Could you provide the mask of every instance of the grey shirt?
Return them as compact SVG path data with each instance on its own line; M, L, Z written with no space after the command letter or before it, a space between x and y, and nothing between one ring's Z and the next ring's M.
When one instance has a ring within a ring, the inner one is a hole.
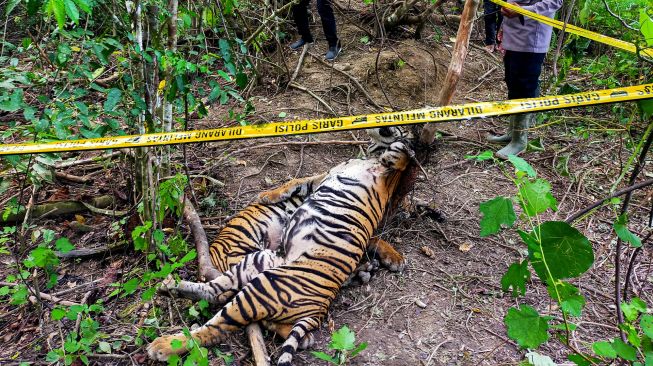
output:
M524 25L522 25L519 17L509 18L505 17L503 23L503 33L502 48L506 50L522 52L541 53L545 53L549 50L552 32L552 27L539 22L524 15ZM548 17L553 18L557 10L561 8L564 0L521 0L515 2L522 7L522 8ZM510 1L511 3L516 1Z

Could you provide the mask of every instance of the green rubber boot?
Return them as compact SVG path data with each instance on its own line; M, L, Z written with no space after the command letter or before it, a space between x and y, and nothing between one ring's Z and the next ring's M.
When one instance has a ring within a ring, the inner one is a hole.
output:
M512 131L514 127L515 116L514 115L509 117L509 124L508 129L507 129L505 134L501 135L495 135L487 134L486 139L488 142L493 143L506 143L511 141L512 139Z
M495 153L496 157L507 161L509 155L518 155L526 149L528 140L527 135L528 129L532 121L534 121L535 115L534 113L529 113L525 114L515 115L514 124L512 130L510 143L500 150Z

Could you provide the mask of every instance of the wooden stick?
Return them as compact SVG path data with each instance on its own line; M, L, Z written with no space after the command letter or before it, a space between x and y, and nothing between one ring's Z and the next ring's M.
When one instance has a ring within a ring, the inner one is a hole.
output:
M122 154L122 151L115 151L107 155L96 156L84 159L67 161L56 164L55 167L57 169L61 169L81 165L94 162L108 158L110 158Z
M320 97L313 92L307 88L295 82L291 82L293 83L288 84L288 86L303 91L307 93L314 98L326 108L328 109L329 113L333 115L337 115L336 113L330 105Z
M297 63L297 65L290 79L288 84L292 84L298 75L304 63L305 56L311 44L307 43L302 47L302 52Z
M197 253L198 261L199 280L205 282L211 281L220 275L219 271L212 265L208 240L205 232L201 224L201 220L196 210L188 198L184 197L184 209L183 214L184 218L188 224L194 239Z
M384 110L372 97L367 91L360 83L355 77L343 70L339 69L325 61L320 57L310 52L308 52L314 59L326 66L340 73L350 79L359 91L379 110Z
M441 106L450 105L459 80L461 75L465 59L468 52L470 38L476 13L480 0L466 0L459 27L451 61L448 70L443 87L440 91L438 105ZM420 142L425 145L429 145L435 140L436 124L430 123L425 126L420 135Z
M254 362L256 366L270 366L270 358L268 354L263 336L262 331L258 323L252 323L246 327L246 332L251 345Z

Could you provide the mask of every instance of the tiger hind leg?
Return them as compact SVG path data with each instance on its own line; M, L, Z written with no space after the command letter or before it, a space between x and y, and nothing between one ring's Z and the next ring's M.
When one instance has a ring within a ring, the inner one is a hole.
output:
M257 202L266 204L277 203L286 200L295 195L303 197L310 195L315 185L317 185L326 177L327 173L324 173L314 176L296 179L291 180L280 186L274 189L260 193Z
M395 272L404 270L405 264L405 259L391 244L386 241L379 238L372 238L369 242L367 249L368 253L372 254L380 260L383 265L391 271Z
M277 365L280 366L291 366L292 359L303 338L308 334L319 327L320 321L316 318L304 318L295 323L291 330L289 335L285 342L283 343L280 356Z
M170 277L163 282L159 289L159 292L174 297L180 297L190 299L196 301L201 300L205 300L214 305L220 305L225 303L231 299L237 292L254 278L266 269L277 267L283 264L284 259L271 250L264 250L246 255L240 262L229 270L210 282L204 283L198 283L187 281L181 281L177 283Z
M258 277L252 281L251 285L238 292L231 302L226 305L212 318L202 326L190 332L194 345L204 347L210 346L225 340L227 334L235 331L251 323L263 320L269 317L269 308L252 301L256 286L261 288L260 278ZM158 337L146 348L149 356L152 360L165 361L172 355L180 355L186 353L193 346L182 332L177 334ZM173 347L172 343L178 343L179 347Z
M267 321L263 321L262 323L264 327L268 330L273 332L280 336L281 338L286 339L290 336L293 326L293 324L285 324ZM308 349L314 345L315 341L313 333L307 333L302 339L299 345L299 349Z

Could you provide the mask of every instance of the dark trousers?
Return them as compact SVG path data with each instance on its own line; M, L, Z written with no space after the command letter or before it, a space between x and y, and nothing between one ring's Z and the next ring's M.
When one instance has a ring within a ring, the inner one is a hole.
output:
M331 0L317 0L317 7L321 20L325 36L330 47L337 45L338 41L336 29L336 21L331 4ZM308 7L310 3L310 0L301 0L297 5L293 6L292 10L295 22L299 33L304 41L309 42L313 42L314 40L310 32L308 14Z
M500 6L494 3L489 0L484 0L484 12L485 34L485 45L492 45L497 44L497 33L501 25L503 18Z
M541 53L519 52L507 50L504 57L505 75L505 80L508 90L508 99L531 98L538 97L540 93L539 84L539 78L541 73L544 60L546 53Z

